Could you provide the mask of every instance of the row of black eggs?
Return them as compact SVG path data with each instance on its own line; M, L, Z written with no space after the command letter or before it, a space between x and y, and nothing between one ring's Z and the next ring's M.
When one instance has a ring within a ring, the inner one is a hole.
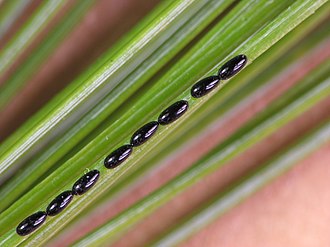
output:
M100 173L98 170L92 170L87 173L75 182L71 190L65 191L58 195L48 206L45 212L43 211L39 211L31 215L25 219L17 226L16 231L19 235L24 236L29 234L38 228L45 221L47 216L54 216L60 213L72 200L74 195L81 195L88 191L96 182L98 180Z
M139 129L133 134L129 144L124 145L118 148L105 158L104 162L105 168L112 169L118 166L129 157L133 150L133 147L139 146L148 140L156 131L159 125L166 125L172 123L183 115L188 110L188 102L184 100L181 100L176 102L163 111L158 118L158 121L153 121L146 124ZM25 219L17 226L16 231L21 236L27 235L34 231L45 221L47 216L54 216L60 213L72 200L74 195L81 195L88 191L96 182L98 180L100 172L97 170L92 170L87 173L78 180L76 182L73 186L71 191L66 191L57 196L47 207L46 212L40 211L31 215ZM217 76L210 76L199 81L192 87L191 92L192 97L199 98L207 94L215 88L219 84L220 80L226 80L238 73L246 64L248 58L244 55L238 55L226 63L221 67Z

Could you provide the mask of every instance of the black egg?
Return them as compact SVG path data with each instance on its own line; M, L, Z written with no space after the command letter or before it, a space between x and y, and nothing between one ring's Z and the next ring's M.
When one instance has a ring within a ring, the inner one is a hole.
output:
M199 98L207 94L211 91L218 85L220 80L218 76L210 76L199 81L192 87L191 92L192 97L197 98Z
M48 206L46 210L48 216L54 216L61 212L71 201L73 197L73 195L72 191L67 191L63 192L54 199Z
M188 102L184 100L181 100L176 102L163 111L158 118L158 120L159 124L164 125L170 124L179 118L187 111L188 107Z
M118 166L129 157L132 152L132 145L123 145L114 151L109 155L105 158L104 163L105 167L109 169L112 169Z
M88 191L97 181L99 177L100 173L98 170L92 170L84 175L79 179L76 181L72 188L72 193L76 195L81 195Z
M37 212L31 215L25 219L17 226L16 231L18 235L23 236L27 235L34 231L40 226L43 224L46 219L46 212L40 211Z
M245 55L241 54L233 58L224 64L220 69L218 74L220 79L222 80L226 80L238 73L246 64L247 62L247 58Z
M156 121L153 121L146 124L136 131L132 136L131 140L131 144L134 146L138 146L142 144L148 140L156 131L159 125L160 124Z

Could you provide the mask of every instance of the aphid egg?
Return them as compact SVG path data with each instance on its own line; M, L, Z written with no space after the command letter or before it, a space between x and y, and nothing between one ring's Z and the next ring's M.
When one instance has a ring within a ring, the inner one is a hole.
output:
M197 98L199 98L207 94L215 88L218 84L220 80L218 76L210 76L199 81L192 87L191 92L192 97Z
M218 74L220 79L222 80L226 80L238 73L246 64L247 62L247 58L245 55L241 54L233 58L224 64L220 69Z
M17 226L16 231L18 235L23 236L27 235L34 231L40 226L43 224L46 219L46 215L47 216L46 212L40 211L37 212L31 215L26 218Z
M54 216L61 212L71 201L73 197L73 195L72 191L64 191L55 198L48 206L46 210L47 215L52 216Z
M170 124L179 118L187 111L188 107L188 102L184 100L181 100L176 102L167 108L159 115L158 120L159 124L164 125Z
M130 141L133 146L138 146L142 144L148 140L156 131L159 125L160 124L156 121L153 121L146 124L136 131L132 136L131 141Z
M93 170L91 171L90 171L77 180L73 186L72 189L73 194L77 195L81 195L88 191L97 181L99 177L100 173L98 170Z
M104 163L105 167L109 169L112 169L118 166L129 157L132 152L132 145L123 145L114 151L105 158Z

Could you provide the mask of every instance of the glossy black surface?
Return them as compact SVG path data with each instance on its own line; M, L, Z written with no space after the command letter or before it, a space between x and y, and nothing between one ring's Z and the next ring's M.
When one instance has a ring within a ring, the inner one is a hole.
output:
M29 234L35 230L41 225L43 224L46 219L46 212L40 211L31 215L25 219L17 226L16 231L18 235L24 236Z
M247 58L245 55L241 54L233 58L227 62L220 68L219 73L219 77L221 80L225 80L228 79L236 74L245 66L247 62Z
M197 98L199 98L207 94L211 91L218 85L220 80L218 76L210 76L199 81L192 87L191 92L192 97Z
M153 121L146 124L136 131L132 136L131 140L131 144L134 146L138 146L142 144L148 140L156 131L159 125L160 124L156 121Z
M163 111L160 115L158 119L159 124L164 125L169 124L173 122L183 115L187 110L188 108L188 102L184 100L179 100L181 101L176 102Z
M118 166L129 157L129 156L132 152L132 145L125 145L120 147L114 151L109 155L105 158L104 163L105 167L109 169L112 169Z
M98 170L92 170L84 175L79 179L76 181L72 188L72 193L76 195L81 195L88 191L97 181L99 177L100 173Z
M48 206L46 210L47 215L52 216L56 215L62 211L71 201L73 197L73 195L72 191L66 191L64 192L63 192L54 199Z

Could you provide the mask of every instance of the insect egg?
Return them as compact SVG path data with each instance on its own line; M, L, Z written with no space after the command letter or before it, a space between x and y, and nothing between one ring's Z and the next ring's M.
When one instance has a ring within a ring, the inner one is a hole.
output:
M170 124L179 118L187 111L188 107L188 102L184 100L181 100L176 102L167 108L159 115L158 120L159 124L164 125Z
M207 94L215 88L218 84L220 80L218 76L210 76L199 81L192 87L191 92L192 97L197 98L199 98Z
M77 195L81 195L88 191L97 181L99 177L100 172L97 170L92 170L84 175L79 179L76 181L72 188L72 190L73 194Z
M47 215L52 216L56 215L62 211L71 201L73 197L72 191L64 191L53 200L48 206L46 210L47 214Z
M26 218L17 226L16 231L18 235L23 236L27 235L34 231L43 224L46 219L47 214L45 213L47 212L39 211L31 215Z
M109 169L112 169L118 166L125 160L129 157L132 152L132 145L123 145L114 151L105 158L104 163L105 167Z
M245 66L247 62L247 58L245 55L241 54L233 58L224 64L219 70L219 78L222 80L226 80L230 78L239 72Z
M134 146L138 146L142 144L148 140L156 131L158 128L159 124L157 121L153 121L146 124L136 131L132 136L131 140L131 144Z

